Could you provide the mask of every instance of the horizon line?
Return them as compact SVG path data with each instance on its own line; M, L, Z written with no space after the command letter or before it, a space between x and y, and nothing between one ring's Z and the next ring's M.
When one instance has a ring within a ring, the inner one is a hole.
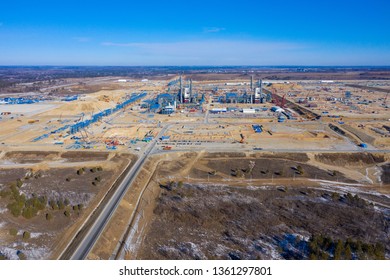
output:
M371 67L390 68L390 65L232 65L227 64L225 65L98 65L100 64L92 65L74 65L68 64L70 65L42 64L24 64L4 65L0 64L0 67L179 67L177 68L184 67L193 67L200 68L198 67L211 68L236 67L263 67L261 68L268 67L325 67L329 68L342 67L360 68L365 67Z

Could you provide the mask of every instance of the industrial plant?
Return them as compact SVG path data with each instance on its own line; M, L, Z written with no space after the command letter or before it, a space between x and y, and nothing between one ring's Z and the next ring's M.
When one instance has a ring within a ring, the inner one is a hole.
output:
M312 73L315 78L299 79L303 71L282 73L283 79L270 70L237 69L175 71L147 74L149 70L132 76L65 78L27 83L23 82L4 88L0 100L0 241L0 258L7 259L338 259L388 259L390 255L388 238L390 167L389 161L390 133L388 99L390 79L344 80L344 72ZM351 254L335 254L333 249L338 243L350 248ZM320 238L328 242L326 246L319 242ZM359 77L367 72L356 72Z

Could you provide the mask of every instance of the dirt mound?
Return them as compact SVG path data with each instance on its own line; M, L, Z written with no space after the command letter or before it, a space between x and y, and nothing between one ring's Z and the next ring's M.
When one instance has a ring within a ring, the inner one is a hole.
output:
M242 157L246 157L246 155L245 153L235 152L225 152L221 153L207 153L202 157L207 158L233 158Z
M305 162L309 161L309 158L306 153L254 153L256 154L251 154L250 157L263 158L275 158L293 160L291 161Z
M385 158L384 155L378 155L367 153L349 153L351 154L345 153L325 153L321 154L315 154L315 160L329 165L342 166L361 166L372 165L385 162Z
M76 162L83 161L102 161L107 160L109 153L105 152L89 152L71 151L67 151L69 152L62 153L61 158L65 159L68 161Z
M58 157L59 153L58 152L44 151L16 151L14 152L7 152L5 156L4 155L4 159L11 160L14 162L23 164L24 163L37 163L46 160L52 160L57 157Z

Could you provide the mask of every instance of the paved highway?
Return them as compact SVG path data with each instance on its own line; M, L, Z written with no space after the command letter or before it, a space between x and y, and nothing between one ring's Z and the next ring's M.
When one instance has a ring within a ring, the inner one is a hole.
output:
M169 127L169 124L163 128L155 139L150 142L145 151L139 158L132 167L108 202L106 204L100 214L96 219L92 225L83 239L82 239L73 253L70 259L74 260L78 260L85 259L91 250L103 231L108 222L117 208L121 200L131 185L148 156L155 146L158 140L166 131ZM69 244L70 244L74 241L72 240Z

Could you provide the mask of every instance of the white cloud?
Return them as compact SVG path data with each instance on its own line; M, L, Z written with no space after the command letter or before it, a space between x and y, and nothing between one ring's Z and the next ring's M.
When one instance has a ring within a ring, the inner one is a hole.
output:
M205 27L203 30L203 32L208 33L216 33L226 30L225 28L221 27Z

